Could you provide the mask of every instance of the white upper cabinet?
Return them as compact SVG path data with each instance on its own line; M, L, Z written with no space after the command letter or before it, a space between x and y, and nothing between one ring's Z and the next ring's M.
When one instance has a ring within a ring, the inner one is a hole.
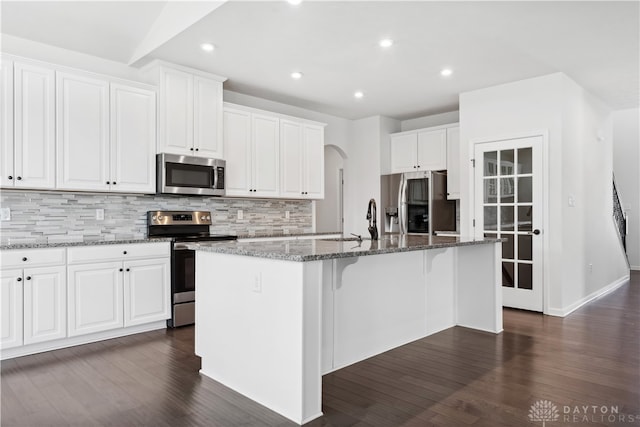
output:
M451 200L456 199L460 199L460 148L459 127L454 127L450 128L447 128L447 199Z
M159 61L155 61L149 65L147 69L159 86L159 131L157 152L204 157L223 158L222 125L222 83L227 79L196 70Z
M442 170L446 169L447 163L447 150L446 129L431 131L422 131L418 132L417 151L417 166L418 170Z
M57 189L106 191L110 190L109 165L109 82L102 79L73 74L58 72L56 77L57 83L57 164L58 170Z
M324 195L324 127L282 119L281 124L281 193L282 197L295 198L322 199Z
M391 172L394 173L408 172L417 170L417 133L412 132L395 135L391 135Z
M302 171L303 165L301 160L303 156L302 129L302 124L298 122L283 119L280 124L281 130L281 194L283 197L296 198L303 198L303 194Z
M5 187L10 187L14 186L15 179L14 164L14 144L13 127L14 123L13 114L14 108L13 106L14 94L13 62L5 58L0 58L0 157L0 186Z
M391 173L399 173L417 171L440 170L446 169L447 155L447 138L446 129L440 129L436 130L424 130L404 132L391 135Z
M303 127L303 140L304 144L303 167L302 173L304 194L305 198L316 199L324 199L324 127L305 124Z
M266 111L225 103L223 116L224 130L224 148L226 164L226 195L231 196L241 196L271 198L315 199L324 198L324 125Z
M111 129L110 136L111 142L110 173L112 189L121 192L155 193L155 154L156 132L156 95L154 91L117 84L111 84Z
M222 92L222 82L197 76L194 79L194 104L193 147L197 156L217 158L223 158L222 121L222 101L223 97Z
M268 115L254 113L240 109L228 107L224 109L224 134L223 139L226 164L226 194L230 196L277 197L279 193L279 119Z
M0 102L2 127L1 134L1 148L2 160L0 160L1 174L0 185L7 187L43 189L53 189L55 185L55 74L53 70L35 64L14 62L2 59L2 98Z
M252 114L251 126L252 144L252 159L251 163L252 175L252 184L250 190L254 196L261 197L277 197L279 194L279 123L279 118L258 114Z
M114 83L91 76L57 72L57 188L69 190L104 191L136 193L155 193L155 164L156 114L155 91Z
M223 115L223 134L225 158L226 162L225 175L226 195L231 196L241 196L248 195L251 188L252 171L251 170L251 115L249 112L237 109L225 107Z

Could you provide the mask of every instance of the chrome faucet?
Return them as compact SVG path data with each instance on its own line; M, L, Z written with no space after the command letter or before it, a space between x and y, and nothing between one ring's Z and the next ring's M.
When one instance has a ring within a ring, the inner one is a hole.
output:
M368 230L371 235L372 240L378 240L378 232L377 228L376 223L377 212L375 199L371 198L369 202L368 207L366 218L369 222Z

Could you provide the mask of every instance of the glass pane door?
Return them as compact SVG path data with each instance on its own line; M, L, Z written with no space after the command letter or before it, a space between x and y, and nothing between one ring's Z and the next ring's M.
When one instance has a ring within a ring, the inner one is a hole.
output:
M503 289L511 289L518 292L505 291L503 305L542 311L542 285L541 262L542 240L538 237L540 225L534 226L535 221L541 220L539 209L541 197L541 186L534 178L541 179L533 173L541 169L541 156L536 152L536 137L491 143L477 144L476 149L476 193L476 219L483 218L476 228L484 237L503 238L501 268ZM540 263L539 268L534 268L534 263ZM514 300L511 295L518 295Z

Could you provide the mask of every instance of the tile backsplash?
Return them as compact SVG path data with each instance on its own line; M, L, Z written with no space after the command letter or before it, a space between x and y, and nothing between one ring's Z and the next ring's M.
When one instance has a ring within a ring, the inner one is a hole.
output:
M146 237L147 224L146 215L148 210L207 210L212 212L211 233L257 236L274 233L289 234L312 231L312 202L288 200L256 200L204 197L193 197L149 195L97 194L7 190L0 193L1 208L11 208L11 220L0 222L0 243L62 242L84 240L114 240ZM96 209L104 209L104 220L96 220ZM238 210L243 210L243 220L238 220ZM289 220L284 217L287 210L290 214Z

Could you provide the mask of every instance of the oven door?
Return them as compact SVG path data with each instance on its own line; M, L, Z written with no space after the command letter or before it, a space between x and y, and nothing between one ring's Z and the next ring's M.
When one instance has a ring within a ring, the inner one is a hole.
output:
M173 251L172 274L172 299L174 304L195 301L195 251L184 248L180 248L177 244Z

